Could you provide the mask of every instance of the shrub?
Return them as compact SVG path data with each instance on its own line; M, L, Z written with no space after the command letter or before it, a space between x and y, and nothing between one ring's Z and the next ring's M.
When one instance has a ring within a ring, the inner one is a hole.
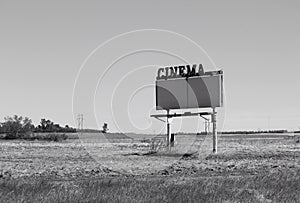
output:
M66 140L68 138L66 134L64 133L37 133L33 138L38 140L53 141L59 141Z
M22 138L26 140L36 140L53 141L60 141L65 140L69 137L64 133L30 133L23 137Z

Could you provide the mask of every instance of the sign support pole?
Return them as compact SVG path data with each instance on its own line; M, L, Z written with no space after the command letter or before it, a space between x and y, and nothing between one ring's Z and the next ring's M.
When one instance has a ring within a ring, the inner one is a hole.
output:
M217 108L213 107L212 117L213 129L213 153L217 153L217 120L216 116L217 114L216 109Z
M167 145L170 152L171 150L171 125L170 121L169 110L167 110Z

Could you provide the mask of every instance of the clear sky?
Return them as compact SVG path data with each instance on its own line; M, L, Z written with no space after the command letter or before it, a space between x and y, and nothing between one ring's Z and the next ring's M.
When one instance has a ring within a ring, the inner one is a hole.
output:
M300 2L295 0L285 1L272 0L256 1L94 1L76 1L72 0L58 1L28 1L0 0L0 86L1 90L0 105L0 118L16 114L30 117L36 125L43 116L63 125L67 124L75 126L72 109L72 97L75 80L80 67L88 55L100 44L114 36L137 29L161 29L173 31L189 37L205 49L218 68L222 68L225 72L226 106L223 126L223 130L291 129L300 129L300 97L299 93L300 81L299 57L300 51ZM152 65L140 73L134 72L139 75L130 79L131 83L119 84L116 97L111 106L121 114L115 116L123 126L124 131L135 131L130 123L126 127L126 115L141 128L147 128L149 121L149 112L153 105L153 87L138 95L126 112L119 109L128 100L122 100L122 89L129 90L132 84L143 84L137 80L154 82L157 67L153 64L168 64L168 58L159 59L150 53L126 59L116 65L121 76L127 73L121 64L133 64L137 67L146 66L152 61ZM101 110L101 106L95 105L99 124L107 121L112 132L117 130L110 117L109 109ZM76 113L85 113L85 127L97 128L91 114L83 109ZM107 98L97 93L95 101L99 104ZM98 65L98 70L94 74L98 76L106 69ZM160 128L154 125L147 131L156 132ZM91 101L83 101L81 106L92 106ZM118 80L105 81L115 87ZM176 60L170 58L169 63L174 64ZM81 87L85 89L91 88L87 85ZM118 53L112 49L112 55ZM192 50L187 55L195 54ZM147 61L144 65L141 61Z

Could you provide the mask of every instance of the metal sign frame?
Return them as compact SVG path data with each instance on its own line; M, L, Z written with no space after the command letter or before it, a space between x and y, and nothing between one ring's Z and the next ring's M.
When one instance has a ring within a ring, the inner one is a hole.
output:
M171 132L171 122L168 120L171 118L191 116L199 116L206 120L205 121L210 120L204 117L210 115L213 126L213 153L217 153L217 131L216 129L217 125L216 121L217 123L216 114L217 116L216 110L217 109L213 108L212 112L196 112L194 113L190 112L178 113L170 114L170 110L167 110L167 114L156 114L149 116L152 117L153 117L163 122L166 122L160 118L167 118L167 144L169 151L170 151L173 146L171 142L172 137Z
M213 133L213 153L217 153L217 147L218 143L217 138L217 114L216 107L222 107L224 102L223 97L223 87L224 89L223 82L224 78L223 74L223 70L216 71L212 71L204 72L202 65L200 63L198 73L194 64L192 69L188 64L186 67L187 73L184 72L185 68L184 66L172 67L166 67L165 69L161 68L158 70L158 74L156 82L156 110L166 110L168 114L164 114L150 115L153 117L161 121L166 122L160 118L166 117L167 119L166 124L167 122L167 145L170 151L172 147L171 138L171 123L168 118L179 117L194 116L198 116L202 117L205 121L205 128L207 131L207 123L209 119L205 118L204 116L210 115L213 128L212 135ZM188 107L188 103L187 106L188 108L183 107L177 108L166 108L158 109L158 100L157 85L159 81L166 81L169 79L173 81L176 80L185 78L186 80L196 78L207 77L211 77L220 76L219 83L220 87L219 88L220 104L222 105L213 105L204 107L199 105L197 108L212 108L212 112L198 112L194 113L190 112L170 114L170 110L194 108L196 107ZM160 74L162 71L166 71L166 75L162 77ZM169 71L171 74L167 75Z

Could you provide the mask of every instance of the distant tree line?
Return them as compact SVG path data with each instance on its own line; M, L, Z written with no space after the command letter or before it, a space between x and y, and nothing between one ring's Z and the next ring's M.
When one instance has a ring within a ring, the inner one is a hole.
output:
M78 129L77 132L86 133L96 133L103 132L101 130L93 129Z
M276 133L280 134L289 132L286 130L263 130L261 131L229 131L221 132L221 134L261 134L272 133Z
M25 117L14 115L13 117L9 117L9 116L4 118L4 122L0 123L0 133L2 134L6 134L6 138L14 139L21 138L30 134L35 133L40 133L44 132L53 133L59 133L76 132L76 129L68 126L62 127L58 124L56 124L53 122L49 120L44 119L41 119L40 123L38 126L34 126L31 119L27 117Z
M76 130L79 132L88 133L108 133L109 128L108 130L108 124L106 123L104 123L102 127L102 130L94 129L80 129Z
M42 118L39 125L35 127L34 132L76 132L76 129L68 126L69 125L65 125L65 127L62 127L58 124L56 124L49 120Z
M221 131L217 133L222 134L265 134L270 133L274 134L275 133L279 134L288 133L288 130L261 130L259 131ZM191 134L206 135L206 132L190 133L182 132L178 132L180 133L174 133L176 134L180 134L184 135ZM297 132L299 131L295 131L295 133Z

